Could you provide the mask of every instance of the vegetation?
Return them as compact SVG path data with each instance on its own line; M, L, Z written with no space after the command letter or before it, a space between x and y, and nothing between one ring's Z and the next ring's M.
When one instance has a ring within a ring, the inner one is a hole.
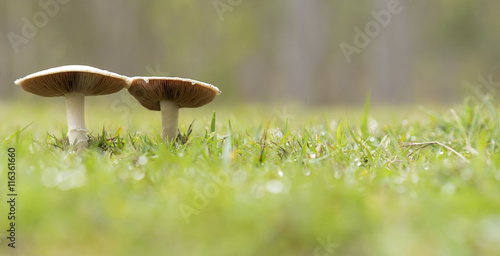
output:
M305 1L301 0L258 1L242 0L195 0L103 1L46 0L41 1L0 1L0 29L3 41L0 45L0 85L0 100L10 99L22 90L11 82L36 71L69 64L84 64L130 76L166 75L191 78L217 85L225 94L220 100L237 102L241 99L273 102L277 99L298 100L311 104L344 104L363 103L366 92L371 90L373 102L411 102L436 101L459 102L463 97L463 89L455 86L463 81L477 82L478 75L498 74L500 63L500 26L497 13L500 7L500 1L416 1L360 0L356 1L328 0ZM365 31L367 25L376 22L384 24L375 37L371 37L365 48L354 42L363 41L356 29ZM400 2L401 11L388 18L381 14L388 10L387 2ZM341 47L344 42L360 50L347 59ZM49 4L60 2L58 9ZM389 19L389 25L382 21Z
M493 87L497 87L500 55L497 12L500 1L390 1L397 11L386 0L358 1L234 1L224 0L200 1L173 0L169 1L71 1L0 1L1 27L4 40L0 47L0 191L0 255L10 255L333 255L454 255L500 255L500 120ZM91 97L86 101L90 148L79 154L68 143L63 99L48 99L25 94L13 81L30 73L67 64L86 64L126 75L187 77L217 85L226 95L204 109L186 110L179 120L180 134L173 143L160 140L160 114L143 109L126 90L105 98ZM481 83L482 89L473 89L461 104L445 110L440 107L399 108L371 107L369 99L361 110L351 106L363 103L366 91L374 92L370 99L375 103L447 103L464 98L458 81ZM9 187L17 193L15 209L16 249L8 248L11 211ZM248 100L272 105L277 100L301 102L309 108L253 105ZM16 184L8 183L13 158L16 166ZM319 109L321 104L336 107ZM353 104L346 109L337 104Z
M478 93L466 98L462 104L440 114L423 108L417 113L396 114L390 117L383 111L377 109L348 112L348 116L337 111L323 110L291 111L295 116L284 110L262 116L262 111L220 108L211 119L208 111L190 112L191 126L187 116L180 123L181 134L175 143L163 143L153 125L145 124L149 130L135 130L135 126L107 126L101 131L95 130L90 137L90 149L79 156L72 151L62 133L40 130L55 124L63 130L64 125L44 119L47 112L54 118L59 110L41 107L22 118L34 122L17 130L4 121L1 131L1 181L5 184L7 149L13 147L17 151L18 233L15 251L6 246L7 241L2 234L0 255L333 255L497 255L500 250L500 167L499 147L500 124L492 96ZM129 115L130 122L144 123L151 118L142 112ZM3 201L1 230L8 230L7 210ZM88 113L99 112L97 105L90 105ZM3 120L14 120L16 116L12 111Z

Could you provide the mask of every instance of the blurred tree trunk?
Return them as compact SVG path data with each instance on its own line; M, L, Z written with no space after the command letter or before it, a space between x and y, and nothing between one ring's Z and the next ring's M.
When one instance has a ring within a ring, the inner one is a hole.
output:
M138 32L139 21L143 16L140 12L139 3L135 1L107 0L109 1L93 1L96 6L95 19L97 56L99 64L104 68L109 69L114 69L119 72L135 63L140 62L140 50L132 46L142 41ZM145 66L135 71L144 72Z
M109 0L105 1L94 1L97 10L94 15L95 19L96 37L97 57L100 63L104 68L109 69L112 67L116 67L122 60L123 56L120 54L122 46L127 43L120 40L120 35L125 32L122 29L121 19L122 3L120 0Z
M15 1L3 1L1 10L2 18L0 18L2 21L1 25L5 30L1 30L2 36L2 44L0 48L0 99L8 99L16 89L18 89L14 83L15 80L27 74L20 71L17 67L21 66L27 69L32 69L32 67L37 65L31 62L25 63L23 60L23 56L30 56L35 54L33 43L32 41L37 38L29 39L27 44L22 43L17 46L17 53L15 50L7 36L10 32L17 34L19 36L24 36L21 32L22 23L21 18L23 13L30 12L36 4L27 2L20 4Z
M316 75L319 74L318 69L323 56L325 55L326 23L322 18L322 8L319 0L312 0L308 1L298 0L286 0L284 3L284 19L283 28L277 51L281 64L283 79L283 88L280 90L286 99L299 100L307 102L314 102L313 91L315 87ZM321 85L316 88L321 89Z
M413 30L411 24L411 18L409 2L403 1L401 5L403 9L400 14L392 14L390 23L386 27L382 27L379 35L372 39L371 44L366 48L369 52L368 65L368 87L371 88L372 101L376 103L402 103L407 102L412 99L412 90L413 86L411 77L414 54L413 45ZM387 5L390 0L373 0L372 9L376 12L388 9ZM374 17L370 15L370 21L375 21Z
M15 55L14 50L7 36L8 32L13 32L19 35L19 32L13 29L18 25L15 21L14 12L13 10L15 6L11 1L6 1L2 3L3 7L1 9L1 17L0 19L4 29L0 32L4 35L1 40L3 42L0 48L0 100L8 99L14 90L15 86L14 84L15 76L20 74L13 74L14 72L13 68L15 64ZM22 46L26 46L21 44L20 49Z
M11 73L10 68L7 63L10 63L10 57L7 52L10 48L10 43L6 36L1 39L4 42L0 48L0 60L1 58L0 65L0 100L5 99L9 92L10 91L8 85L11 84L7 81L9 76L7 74ZM4 24L3 28L6 28L6 31L2 30L1 33L3 35L7 35L9 27L9 21L8 16L9 10L8 1L1 4L3 6L0 10L0 20L1 24Z

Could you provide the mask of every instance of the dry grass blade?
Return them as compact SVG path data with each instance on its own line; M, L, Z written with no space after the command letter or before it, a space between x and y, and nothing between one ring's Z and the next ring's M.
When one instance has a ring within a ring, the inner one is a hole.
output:
M259 161L262 165L265 160L265 154L267 138L267 129L266 131L265 129L264 134L260 142L261 146Z
M419 150L431 145L437 145L446 149L452 152L465 162L469 163L470 161L461 154L452 148L437 141L433 141L429 142L400 142L401 146L406 148L411 147L417 147L416 151L411 152L406 156L409 157L414 153Z
M193 129L194 119L193 121L189 126L187 130L186 134L182 134L182 133L178 128L178 133L176 139L176 141L181 143L182 144L186 144L189 139L191 134L192 134Z

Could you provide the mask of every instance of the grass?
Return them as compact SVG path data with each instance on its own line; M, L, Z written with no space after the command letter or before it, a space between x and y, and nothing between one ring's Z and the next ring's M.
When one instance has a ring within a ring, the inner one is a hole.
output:
M1 170L1 230L7 230L6 187L7 148L14 147L17 153L18 231L15 251L7 246L6 231L0 237L0 255L460 255L498 255L500 251L500 159L499 155L500 127L497 110L492 95L479 93L468 97L450 110L433 112L423 108L416 112L400 112L365 108L361 111L301 110L286 111L280 108L271 111L218 107L212 117L209 110L192 110L181 113L181 134L175 143L164 143L159 138L159 116L132 105L126 119L119 115L110 115L97 104L87 104L89 127L106 127L91 131L89 149L79 156L72 151L65 138L64 111L59 109L59 103L46 102L24 106L14 102L4 106L0 130Z

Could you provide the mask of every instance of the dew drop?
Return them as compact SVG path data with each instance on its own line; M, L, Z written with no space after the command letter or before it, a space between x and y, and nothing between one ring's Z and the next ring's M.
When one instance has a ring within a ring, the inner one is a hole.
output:
M451 183L447 183L441 187L441 193L444 195L450 196L454 194L455 192L455 186Z
M280 170L278 170L278 175L281 177L285 176L284 175L284 173Z
M276 194L281 193L283 190L284 186L282 182L278 180L271 180L266 183L266 189L270 192Z
M137 162L139 166L140 165L146 165L148 161L147 157L143 155L139 157Z
M145 176L145 171L137 170L135 171L134 171L132 175L133 179L138 180L142 180Z

